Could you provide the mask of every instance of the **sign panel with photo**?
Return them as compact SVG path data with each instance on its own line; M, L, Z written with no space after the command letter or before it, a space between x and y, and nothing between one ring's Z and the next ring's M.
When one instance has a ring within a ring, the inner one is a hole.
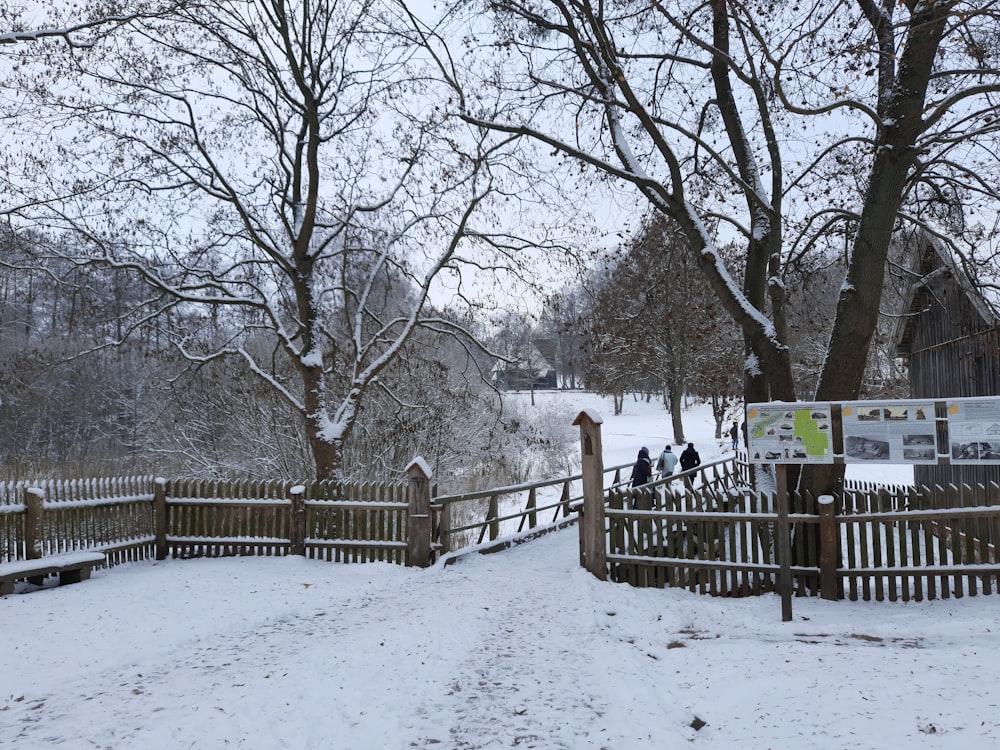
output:
M845 402L841 407L844 453L844 462L849 463L875 462L894 463L937 464L935 408L933 402L865 402Z
M1000 464L1000 399L968 399L948 401L947 407L950 459L952 464Z
M747 433L750 463L796 463L803 464L820 463L825 464L834 462L831 447L831 411L829 403L807 404L798 402L792 403L749 404L747 410Z

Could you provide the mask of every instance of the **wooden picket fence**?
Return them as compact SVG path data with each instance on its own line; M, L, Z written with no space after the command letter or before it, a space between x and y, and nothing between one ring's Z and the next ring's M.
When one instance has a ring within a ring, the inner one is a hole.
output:
M142 477L9 483L0 485L0 563L78 551L103 551L110 566L150 558L302 554L311 558L342 562L406 562L407 546L408 483L346 485L327 482L231 482L192 480L168 481Z
M330 482L165 480L152 477L52 480L0 484L0 563L80 551L104 551L108 566L148 559L297 554L333 562L371 562L410 563L414 536L420 536L426 560L467 548L485 548L499 540L560 528L576 521L572 505L580 501L580 474L484 491L431 497L433 487L426 488L426 530L410 512L415 493L414 479L392 483L343 484ZM611 485L620 484L622 470L631 464L608 468L606 474Z
M800 596L820 594L824 584L826 598L902 601L990 594L1000 589L1000 562L996 551L1000 533L1000 486L924 487L892 486L849 482L843 495L824 505L808 494L790 493L789 516L793 592ZM777 537L780 522L772 494L706 483L692 492L675 483L638 490L617 487L607 494L607 559L610 578L642 587L682 587L702 593L724 596L754 595L776 590L779 567Z
M415 526L410 510L414 487L406 482L350 485L320 482L220 482L129 477L0 484L0 563L82 551L104 551L108 566L150 558L296 554L335 562L408 562ZM992 593L1000 589L1000 486L916 487L850 483L841 497L826 505L807 495L790 494L789 522L794 592L801 596L820 593L869 600L917 600ZM778 516L773 495L748 490L747 467L729 459L707 464L685 475L635 491L621 484L623 465L605 470L607 570L612 579L640 586L672 586L720 596L755 595L775 590L779 565L777 555ZM569 477L460 495L428 497L424 535L430 558L466 547L478 548L575 522L582 501L579 474Z
M0 563L82 551L104 551L109 565L151 558L155 552L156 530L153 512L154 482L152 477L117 477L33 482L10 482L0 484Z
M311 558L339 562L388 562L402 564L406 559L407 544L406 529L408 506L406 482L346 484L320 481L303 483L284 481L209 482L197 480L183 480L168 483L165 488L166 519L165 542L168 554L177 557L211 557L248 555L271 556L295 553ZM296 504L301 499L304 516L301 532L295 529ZM303 551L294 551L298 543Z

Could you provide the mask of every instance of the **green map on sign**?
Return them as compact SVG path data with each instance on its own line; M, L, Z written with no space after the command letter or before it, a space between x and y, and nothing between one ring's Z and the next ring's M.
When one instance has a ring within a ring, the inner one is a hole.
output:
M812 417L812 409L801 409L795 411L794 424L794 434L800 438L808 456L824 457L829 451L829 431L819 430L819 422Z

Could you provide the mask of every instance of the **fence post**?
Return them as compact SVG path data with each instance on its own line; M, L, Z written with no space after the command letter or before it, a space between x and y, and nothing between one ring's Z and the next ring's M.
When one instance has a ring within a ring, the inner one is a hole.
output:
M154 516L155 538L155 560L165 560L168 552L166 534L168 525L167 520L166 487L166 482L164 478L156 477L154 481Z
M495 493L490 496L487 513L487 519L489 526L489 537L490 541L496 540L499 536L500 529L499 518L499 510L498 495Z
M820 533L820 585L821 597L826 600L838 600L837 574L838 546L838 533L835 512L834 497L830 495L823 495L818 498Z
M409 482L407 536L407 566L427 568L431 561L431 535L430 486L431 470L424 460L418 457L411 461L406 470Z
M451 529L452 525L451 510L452 505L448 503L440 505L438 513L438 522L437 535L440 553L445 554L451 551Z
M604 496L603 485L603 457L601 435L602 419L595 413L583 410L572 423L580 428L582 468L583 502L580 524L581 554L585 568L602 581L607 579L607 563Z
M44 488L32 487L25 487L24 492L24 499L26 511L24 539L26 559L37 559L43 557L44 524L43 517L43 507L45 492Z
M305 495L305 485L296 485L290 488L291 510L290 542L289 555L305 556L306 520Z

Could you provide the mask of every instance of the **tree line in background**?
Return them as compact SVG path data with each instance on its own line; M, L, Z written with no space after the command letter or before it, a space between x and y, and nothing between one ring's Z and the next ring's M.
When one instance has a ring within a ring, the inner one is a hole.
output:
M8 477L62 474L170 473L217 478L312 475L310 450L295 412L270 388L230 358L201 360L192 354L231 340L247 327L233 311L208 315L180 306L137 323L127 314L141 303L155 304L128 270L74 264L37 234L4 232L0 244L6 270L0 279L0 378L5 385L0 411L0 457ZM495 373L513 367L533 372L551 368L555 388L588 388L612 397L618 411L628 393L661 402L673 418L674 443L683 444L682 397L713 403L718 435L740 407L743 355L738 330L716 303L665 220L654 218L617 254L579 284L550 295L538 316L503 311L488 323L454 319L484 346L470 348L451 335L419 331L383 376L387 398L369 398L345 450L345 476L373 480L396 476L416 454L424 456L442 479L466 483L517 482L546 471L571 471L565 461L573 446L567 415L525 413L505 401ZM828 322L816 307L808 307L793 328L807 339L820 335ZM869 395L898 395L899 378L873 365ZM802 283L833 284L837 276L816 272L805 274ZM295 373L275 360L274 380L289 381ZM815 378L816 362L804 361L799 371L802 378ZM266 340L245 344L265 355Z
M945 240L972 278L992 275L996 234L1000 6L966 0L838 0L822 7L722 0L700 3L461 0L431 11L399 1L147 0L123 15L115 3L95 0L81 6L30 5L5 10L0 40L11 63L0 82L6 138L0 160L5 199L3 348L7 354L1 418L13 420L7 463L31 468L169 459L200 473L311 473L322 479L396 471L417 452L455 477L502 464L516 477L529 446L557 452L552 440L497 399L497 373L551 363L561 386L588 385L619 400L631 390L661 397L674 416L674 439L684 439L679 406L684 393L713 401L719 421L734 401L891 395L899 382L886 346L892 326L893 273L913 226ZM614 253L588 219L586 206L624 185L642 220ZM838 468L813 467L802 482L819 493L835 488ZM581 281L552 294L553 269L578 268ZM536 320L517 305L528 294L544 301Z
M192 357L240 334L246 325L235 313L208 315L178 307L134 325L125 313L141 299L150 304L149 292L126 271L72 263L51 254L52 242L33 234L1 233L0 242L6 269L0 280L0 377L4 385L0 411L0 459L6 478L157 473L216 478L309 477L316 471L299 415L261 379L250 377L237 359ZM522 414L514 404L503 405L489 380L491 357L449 335L420 330L382 376L384 395L367 399L345 451L344 477L369 482L397 478L416 454L425 458L444 488L457 477L465 488L491 484L499 478L521 481L537 473L541 465L565 474L572 433L568 419L561 427L554 415ZM295 379L294 370L276 357L269 376L281 382ZM262 358L268 356L268 340L244 342Z

